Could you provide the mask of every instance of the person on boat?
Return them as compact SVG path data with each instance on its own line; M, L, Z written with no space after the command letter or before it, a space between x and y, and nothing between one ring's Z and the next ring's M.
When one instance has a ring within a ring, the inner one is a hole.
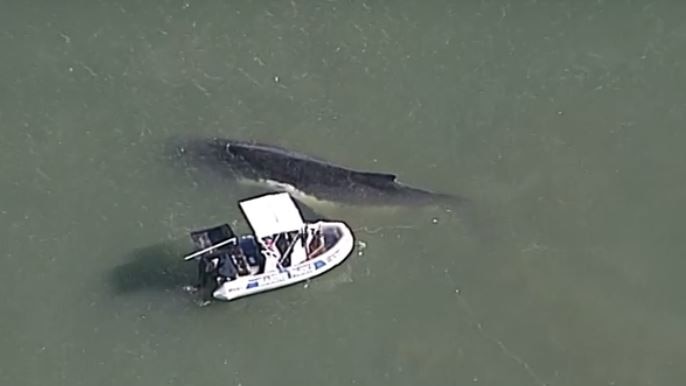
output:
M264 250L264 254L268 256L276 258L280 258L280 252L277 247L276 244L275 239L271 237L267 237L263 239Z
M264 243L265 249L269 251L273 250L275 243L274 244L274 239L271 237L268 237L264 238Z
M217 275L217 281L219 286L220 286L227 281L236 279L237 274L237 270L230 256L226 253L222 253L222 254L218 256L218 262L216 267Z
M323 252L325 245L320 229L315 230L311 231L311 236L310 243L308 249L309 251L308 256L308 260L315 257Z
M206 255L200 255L198 263L198 284L195 288L196 291L201 291L203 300L207 302L211 300L213 292L218 288L220 279L218 268L220 258L218 256Z
M216 262L207 255L200 255L198 263L198 282L197 289L206 288L208 285L208 283L214 283L216 278Z

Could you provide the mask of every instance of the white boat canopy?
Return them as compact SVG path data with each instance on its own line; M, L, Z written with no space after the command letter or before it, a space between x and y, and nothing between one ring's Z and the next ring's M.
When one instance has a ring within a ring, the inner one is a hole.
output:
M301 230L306 226L299 210L288 193L272 193L245 200L238 202L256 237L261 238L267 237L276 234Z

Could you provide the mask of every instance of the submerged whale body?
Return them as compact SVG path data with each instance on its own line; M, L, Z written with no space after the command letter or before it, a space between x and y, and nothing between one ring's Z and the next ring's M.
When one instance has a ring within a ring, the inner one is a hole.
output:
M207 162L213 163L218 162L219 166L232 172L236 177L253 181L265 183L273 189L304 194L319 200L362 205L428 205L449 202L460 202L462 198L446 194L432 192L408 186L397 181L397 176L393 174L354 170L290 150L276 146L244 141L221 139L211 139L194 143L182 149L185 153L192 152Z

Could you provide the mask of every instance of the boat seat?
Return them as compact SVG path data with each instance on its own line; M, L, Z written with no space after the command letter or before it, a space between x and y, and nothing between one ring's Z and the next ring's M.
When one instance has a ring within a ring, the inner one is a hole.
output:
M239 275L242 276L249 275L250 273L246 257L239 245L231 245L229 248L228 253L232 260L232 261L237 269Z
M255 240L253 236L242 236L239 241L240 247L245 255L248 265L255 267L259 267L261 273L264 269L265 263L265 258L262 254L259 247Z

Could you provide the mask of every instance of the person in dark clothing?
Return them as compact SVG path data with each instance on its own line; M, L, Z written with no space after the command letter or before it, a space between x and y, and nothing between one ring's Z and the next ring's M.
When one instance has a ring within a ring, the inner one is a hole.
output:
M212 298L212 294L224 283L227 281L236 279L237 271L229 255L225 253L218 255L204 255L199 258L198 267L198 289L203 291L203 299L207 301Z
M215 256L202 255L199 259L198 264L198 284L197 289L202 291L202 297L204 301L208 301L212 298L212 294L218 287L217 283L218 279L218 269L217 271L218 258Z
M204 255L199 258L198 267L198 287L203 288L207 287L209 283L215 282L216 273L215 264L210 257Z
M227 254L220 255L217 267L217 271L219 279L219 285L223 284L226 280L232 280L236 279L237 272L236 268L231 260L230 256Z

